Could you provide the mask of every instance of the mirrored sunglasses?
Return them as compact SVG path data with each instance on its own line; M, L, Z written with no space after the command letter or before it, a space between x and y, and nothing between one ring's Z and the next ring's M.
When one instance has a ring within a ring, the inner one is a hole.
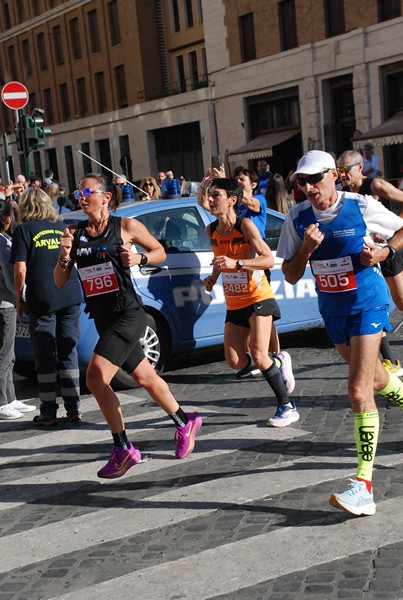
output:
M74 198L78 200L81 197L88 197L93 193L103 193L103 189L88 188L84 188L82 189L74 190L73 195L74 193Z
M357 163L356 163L342 167L338 167L337 169L338 173L347 173L355 166L359 165L361 163L359 162Z

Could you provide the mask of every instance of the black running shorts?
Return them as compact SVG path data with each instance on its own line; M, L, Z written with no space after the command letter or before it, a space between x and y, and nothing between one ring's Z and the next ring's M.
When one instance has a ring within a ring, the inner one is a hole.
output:
M384 261L380 263L383 276L386 277L393 277L399 274L403 269L403 258L401 253L397 252L393 257L389 258Z
M249 328L250 327L249 320L252 314L254 313L265 316L270 315L273 317L273 321L277 320L281 318L281 314L279 306L277 302L273 297L242 308L234 310L227 310L225 322L233 323L233 324Z
M95 320L95 324L100 337L93 351L113 364L124 369L129 374L133 372L145 356L140 340L144 336L146 320L144 311L142 307L122 312L117 312L101 317L97 316Z

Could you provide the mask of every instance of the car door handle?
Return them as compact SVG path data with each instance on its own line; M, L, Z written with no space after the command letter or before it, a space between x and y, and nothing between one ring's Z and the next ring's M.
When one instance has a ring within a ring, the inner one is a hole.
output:
M162 271L162 267L156 265L156 266L149 265L145 265L143 266L139 266L139 269L142 275L150 275L161 272Z

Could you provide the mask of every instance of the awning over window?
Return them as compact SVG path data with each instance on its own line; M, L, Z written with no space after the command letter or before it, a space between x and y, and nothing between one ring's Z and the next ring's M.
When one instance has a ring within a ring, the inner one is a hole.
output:
M273 147L274 147L299 134L301 130L297 129L290 130L284 130L272 132L258 136L239 148L231 152L229 152L227 157L229 162L239 162L258 159L273 156Z
M367 143L371 143L376 146L383 146L403 143L403 111L398 111L395 115L378 126L369 131L368 133L357 136L353 139L353 148L357 149L357 148L361 147Z

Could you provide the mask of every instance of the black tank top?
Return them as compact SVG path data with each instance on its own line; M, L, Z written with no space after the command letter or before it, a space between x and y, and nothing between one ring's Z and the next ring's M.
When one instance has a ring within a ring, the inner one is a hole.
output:
M121 246L123 242L121 235L121 218L111 216L104 232L96 237L90 236L86 231L88 221L78 223L74 238L72 257L76 262L85 295L86 312L90 312L91 317L100 318L112 312L124 311L137 308L142 304L134 291L131 279L130 268L122 265L120 260ZM88 292L82 271L80 275L80 269L103 265L109 274L107 284L113 281L112 288L119 288L114 291L108 291L108 287L102 284L102 277L98 278L99 290Z
M367 178L366 178L360 187L358 191L359 194L364 195L372 195L371 186L371 179Z

